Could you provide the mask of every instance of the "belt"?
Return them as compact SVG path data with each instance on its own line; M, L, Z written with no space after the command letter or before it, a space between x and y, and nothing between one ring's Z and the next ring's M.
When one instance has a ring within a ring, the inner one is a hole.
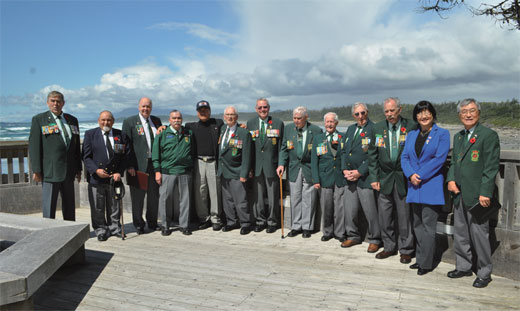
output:
M198 159L203 161L206 162L214 161L217 158L213 156L198 156Z

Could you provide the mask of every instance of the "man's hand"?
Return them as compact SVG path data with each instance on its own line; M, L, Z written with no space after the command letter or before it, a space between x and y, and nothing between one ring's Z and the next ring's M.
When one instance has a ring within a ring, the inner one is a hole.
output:
M246 129L247 127L247 125L245 124L239 124L239 127Z
M33 173L33 180L36 182L41 182L42 180L42 174L40 173Z
M120 173L114 173L112 176L114 180L115 181L117 182L121 180L121 176Z
M371 185L372 188L377 191L380 191L380 182L372 182Z
M158 185L161 185L162 181L162 174L160 172L156 172L155 175L155 180Z
M240 176L240 180L243 184L244 183L247 181L247 178L241 177Z
M421 180L419 175L415 173L410 177L410 179L411 183L415 186L419 186L419 184L420 184L422 180Z
M278 166L278 168L276 170L278 176L281 177L283 175L284 171L284 166Z
M321 184L317 183L315 184L314 185L315 190L316 189L320 189L320 185Z
M483 196L479 196L479 202L481 206L485 207L489 207L489 206L491 202L490 198L488 197Z
M102 169L97 169L96 172L97 175L102 178L109 178L112 176L108 174Z
M135 176L136 174L135 169L133 168L128 168L127 171L131 176Z
M352 181L356 181L362 176L359 172L358 170L344 170L344 175L347 180Z
M449 191L454 193L455 194L461 193L460 192L460 191L455 182L456 181L449 181L447 185L447 187Z
M159 134L167 128L165 125L160 126L159 129L158 127L156 132L157 136Z

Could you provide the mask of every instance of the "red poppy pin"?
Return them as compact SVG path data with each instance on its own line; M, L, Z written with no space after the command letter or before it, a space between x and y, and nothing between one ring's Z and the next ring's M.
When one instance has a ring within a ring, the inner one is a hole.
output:
M476 140L475 137L472 138L468 141L472 144L474 144Z
M365 137L365 133L361 132L363 133L360 133L361 138L362 137Z
M235 133L232 133L231 136L232 138L235 137Z
M404 133L406 132L406 128L405 127L401 127L401 132Z
M272 124L272 120L269 120L268 122L271 126Z
M120 139L118 137L114 137L114 141L118 141Z
M338 138L341 139L343 137L340 135L338 135Z

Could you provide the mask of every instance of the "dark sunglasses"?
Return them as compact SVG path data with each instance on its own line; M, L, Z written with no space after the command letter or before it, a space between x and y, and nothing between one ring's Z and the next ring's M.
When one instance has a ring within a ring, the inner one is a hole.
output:
M357 118L361 113L361 115L365 115L366 113L366 111L362 111L360 112L354 113L354 114Z

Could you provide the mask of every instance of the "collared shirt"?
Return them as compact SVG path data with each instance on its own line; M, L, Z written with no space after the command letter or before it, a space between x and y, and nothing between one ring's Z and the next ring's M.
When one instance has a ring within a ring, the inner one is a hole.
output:
M226 134L227 136L227 140L222 142L222 148L225 148L223 147L228 145L229 139L231 139L233 134L234 134L237 128L237 123L230 128L228 125L227 127L223 137L226 138ZM225 133L228 132L230 133Z
M174 129L175 128L171 125L169 126L173 133L176 135L178 134L178 131Z
M396 140L397 142L397 148L399 148L399 144L400 144L399 140L399 136L401 135L400 127L401 129L401 118L399 118L399 121L395 124L396 128L397 136ZM390 154L392 154L392 146L393 130L393 125L387 121L389 130Z
M267 117L263 120L260 117L259 120L259 124L258 122L259 126L259 130L261 130L262 124L262 122L266 123L265 124L265 128L266 130L269 124L268 123L268 118L270 117Z
M71 131L70 126L64 116L63 112L60 114L61 118L61 122L58 122L58 116L56 115L51 111L51 113L54 119L60 130L60 132L61 136L65 143L66 143L64 129L61 125L62 122L68 134L69 138L72 138L72 134Z
M108 137L111 144L113 151L114 149L114 139L112 129L110 129ZM106 138L105 133L100 127L100 130L102 134L103 140L105 144L105 148L106 146ZM106 149L107 157L110 158L110 156L107 148L104 149Z
M473 133L477 125L476 125L474 126L468 130L469 132L468 136L467 137L468 142Z
M139 117L141 121L141 124L143 124L143 128L145 133L146 140L150 150L151 150L151 144L150 135L147 122L147 118L146 120L139 112ZM152 129L154 137L155 139L156 134L155 134L157 130L154 124L151 119L151 115L148 119L150 121L150 125Z

